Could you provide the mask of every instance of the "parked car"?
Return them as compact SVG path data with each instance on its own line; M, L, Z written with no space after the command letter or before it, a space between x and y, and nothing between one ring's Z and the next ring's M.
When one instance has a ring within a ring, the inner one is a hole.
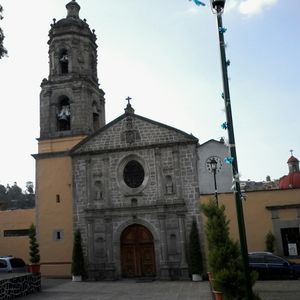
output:
M0 272L3 273L11 273L9 272L20 273L27 272L27 268L25 263L23 260L23 259L11 256L3 256L5 257L0 257Z
M250 270L257 271L259 275L259 279L295 279L300 278L300 265L290 261L284 258L273 254L269 252L249 252L249 262Z

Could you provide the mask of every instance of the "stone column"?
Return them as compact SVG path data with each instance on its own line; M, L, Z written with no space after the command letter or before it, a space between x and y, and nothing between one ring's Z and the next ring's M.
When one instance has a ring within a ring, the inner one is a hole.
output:
M94 280L95 278L95 264L94 245L94 220L91 216L86 219L87 223L87 247L88 267L88 278Z
M161 150L158 148L156 148L155 151L155 161L156 173L157 191L157 203L164 203L164 180L162 175L161 158Z
M179 150L178 146L174 146L172 151L174 163L174 176L175 190L180 202L183 201L182 190L181 172L180 163Z
M92 159L88 158L86 160L86 198L87 208L93 208L94 204L94 196L92 193L92 182L91 165L91 160Z
M178 213L177 215L178 217L180 241L180 250L181 254L180 269L180 279L183 280L188 280L189 278L188 265L187 266L186 255L187 255L186 250L186 242L185 223L185 214L183 213Z
M168 263L168 253L167 242L166 225L165 221L166 217L165 214L159 214L158 216L160 232L160 279L163 280L169 280L170 278Z
M104 165L103 174L103 181L104 195L104 199L107 207L111 207L111 201L110 188L109 183L110 185L110 179L109 181L110 175L109 162L109 158L107 157L106 156L103 160L103 167Z
M115 278L115 267L114 262L113 243L113 233L112 218L109 216L105 216L104 220L105 224L105 237L106 253L107 261L106 259L105 270L105 279L110 280L116 279Z

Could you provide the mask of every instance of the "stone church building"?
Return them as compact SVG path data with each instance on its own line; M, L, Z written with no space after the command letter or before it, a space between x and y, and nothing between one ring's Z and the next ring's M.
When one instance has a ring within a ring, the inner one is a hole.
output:
M59 21L54 20L49 33L49 77L42 80L40 98L40 136L38 140L38 153L34 155L36 162L36 221L40 245L42 274L50 276L70 276L73 241L73 233L78 227L81 231L89 278L99 280L151 276L161 279L188 279L187 249L189 232L193 218L197 220L200 229L198 200L199 196L198 159L198 140L193 136L171 127L136 114L129 100L124 113L106 125L105 118L105 94L99 87L97 71L97 51L96 36L87 23L79 17L80 5L74 0L66 4L67 16Z

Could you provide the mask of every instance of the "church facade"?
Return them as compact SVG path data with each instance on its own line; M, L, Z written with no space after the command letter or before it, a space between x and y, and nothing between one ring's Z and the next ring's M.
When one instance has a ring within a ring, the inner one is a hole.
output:
M49 59L50 69L48 78L42 81L40 99L40 132L38 154L34 155L36 162L36 221L40 243L42 274L50 276L70 276L70 270L74 230L79 228L81 233L89 278L97 280L139 277L153 277L161 279L189 279L187 257L189 229L194 218L201 227L198 204L199 192L198 184L197 155L198 140L193 136L171 127L136 114L129 100L124 114L107 124L105 122L105 102L103 90L99 88L97 69L97 53L96 36L85 21L79 18L80 5L74 0L66 5L67 17L51 24L49 35Z

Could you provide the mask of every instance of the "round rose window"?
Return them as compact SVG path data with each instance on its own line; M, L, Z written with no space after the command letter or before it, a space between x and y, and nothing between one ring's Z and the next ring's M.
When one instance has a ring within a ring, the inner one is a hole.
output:
M144 170L142 166L139 162L135 160L130 160L126 165L123 172L123 177L125 184L131 188L135 188L139 187L143 183L145 175Z

